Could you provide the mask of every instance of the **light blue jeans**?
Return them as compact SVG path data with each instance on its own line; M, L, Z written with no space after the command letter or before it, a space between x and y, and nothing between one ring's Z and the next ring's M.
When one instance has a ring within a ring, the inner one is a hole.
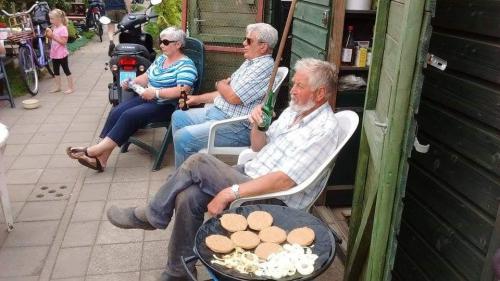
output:
M228 119L227 115L215 106L209 106L209 107L189 109L188 111L184 111L178 110L173 113L172 118L172 126L173 140L175 152L175 165L177 169L190 155L197 153L200 150L207 147L209 130L212 123L216 121ZM222 126L217 131L215 139L215 145L231 147L246 146L250 146L250 130L245 123L240 122Z

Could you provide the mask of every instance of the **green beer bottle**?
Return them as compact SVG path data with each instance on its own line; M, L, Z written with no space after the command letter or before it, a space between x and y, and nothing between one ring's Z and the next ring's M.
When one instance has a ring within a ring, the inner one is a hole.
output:
M275 93L271 90L269 92L268 90L268 95L266 96L266 100L262 108L262 116L263 122L258 125L258 129L261 131L267 131L271 123L273 115L274 110L274 106L276 97Z

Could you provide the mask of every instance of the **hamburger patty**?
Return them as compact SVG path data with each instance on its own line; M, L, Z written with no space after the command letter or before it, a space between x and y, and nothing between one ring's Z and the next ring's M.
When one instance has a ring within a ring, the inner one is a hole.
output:
M268 242L277 243L279 244L285 241L287 237L286 232L282 229L276 226L271 226L266 228L265 228L259 232L259 238L264 242Z
M247 250L254 249L260 242L260 240L258 236L254 233L250 231L240 231L233 233L230 238L233 243L237 246Z
M262 259L267 260L267 259L271 254L276 253L283 251L283 248L278 244L274 243L264 242L265 243L260 243L254 251L257 256Z
M259 231L272 225L273 221L273 218L271 214L267 212L263 211L255 211L251 213L250 213L247 219L248 224L251 229Z
M215 235L210 235L205 238L205 242L208 248L209 248L214 252L223 254L231 252L234 248L235 246L233 242L227 237L222 235L214 234Z
M241 215L237 214L225 214L221 216L220 221L223 228L231 232L241 231L246 230L247 226L247 221L245 217Z
M298 244L302 246L307 246L311 245L315 238L315 234L313 230L311 228L307 227L303 227L301 228L297 228L292 230L288 235L286 239L288 243L293 244Z

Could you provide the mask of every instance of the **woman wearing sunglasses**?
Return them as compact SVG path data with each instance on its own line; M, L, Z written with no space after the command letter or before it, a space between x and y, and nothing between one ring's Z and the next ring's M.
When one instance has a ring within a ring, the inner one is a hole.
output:
M114 148L123 144L139 129L151 122L162 122L169 121L175 109L182 88L189 92L197 78L197 71L194 62L182 53L182 49L185 43L186 34L181 29L170 27L160 32L160 46L162 53L151 65L146 72L131 81L144 87L145 91L140 96L136 96L122 103L112 109L100 134L101 141L97 144L89 147L67 147L68 156L79 161L79 163L92 169L102 172L106 166L109 157ZM124 81L121 86L126 90L129 85L129 81Z

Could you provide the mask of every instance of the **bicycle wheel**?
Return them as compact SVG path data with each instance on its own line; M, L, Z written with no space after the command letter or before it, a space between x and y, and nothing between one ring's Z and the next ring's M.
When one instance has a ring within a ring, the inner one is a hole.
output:
M100 40L100 42L102 42L102 38L103 32L102 24L99 21L99 19L100 15L96 13L95 15L94 13L94 19L95 31L98 36Z
M28 89L31 95L35 96L38 92L38 77L37 68L34 62L34 58L30 48L26 46L19 46L19 60L22 78Z
M55 75L53 71L53 64L51 59L49 59L49 60L46 66L45 66L49 74L53 77L55 77Z

